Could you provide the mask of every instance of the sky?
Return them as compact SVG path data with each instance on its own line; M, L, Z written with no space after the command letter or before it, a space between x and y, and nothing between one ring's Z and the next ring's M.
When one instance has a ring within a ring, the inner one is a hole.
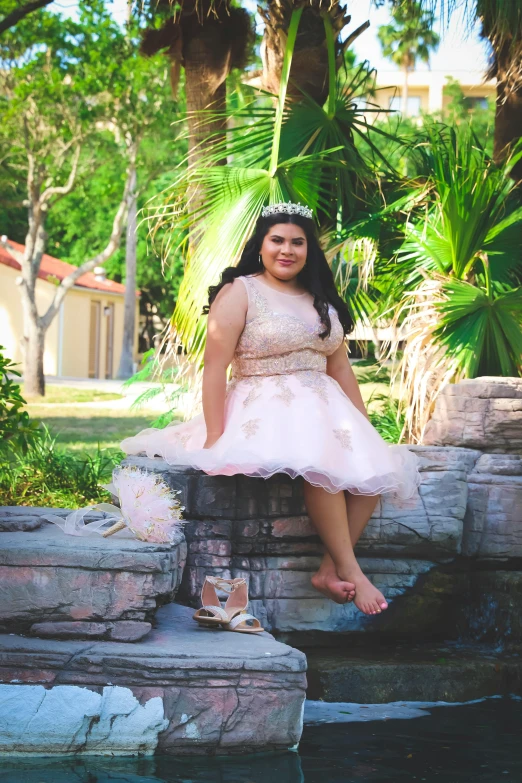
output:
M486 44L479 39L478 26L469 32L461 13L456 12L452 17L450 25L443 30L438 22L435 29L441 37L441 43L437 52L431 56L430 69L434 71L479 70L484 72L487 68L488 52ZM370 0L345 0L348 12L351 16L351 21L346 30L346 36L367 20L370 20L370 28L357 39L353 47L359 60L368 60L373 68L380 70L395 70L396 66L382 56L377 34L378 27L388 22L390 18L388 7L376 9ZM48 8L71 16L75 16L76 4L74 0L56 0ZM127 0L112 0L114 17L123 24L126 16ZM254 11L257 4L256 0L245 0L244 5ZM418 70L425 70L427 66L419 63ZM258 28L262 30L261 21L258 17Z

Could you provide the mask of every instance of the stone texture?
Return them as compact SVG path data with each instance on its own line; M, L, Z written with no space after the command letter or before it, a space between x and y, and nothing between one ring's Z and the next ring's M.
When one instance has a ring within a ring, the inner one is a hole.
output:
M68 638L72 639L83 638L110 639L109 640L130 642L140 640L150 632L152 626L149 622L126 620L102 623L75 621L34 623L30 629L30 634L42 638Z
M314 591L310 583L311 575L318 567L322 553L321 543L306 515L301 482L280 474L267 481L243 477L210 477L197 471L172 469L163 461L129 457L125 462L159 472L170 485L184 493L188 556L178 600L198 607L201 589L206 573L228 578L242 576L248 580L251 600L250 610L271 630L281 633L304 631L364 631L384 627L384 619L364 617L353 605L338 606ZM481 455L477 450L434 447L412 447L418 456L422 482L419 493L405 502L391 496L382 498L356 549L367 573L392 601L404 594L411 593L418 580L438 564L450 561L460 554L467 497L467 476ZM395 613L394 620L403 629L411 627L412 617L402 604L402 614ZM426 598L437 617L447 595L444 587L439 602ZM411 602L415 622L419 621L418 597Z
M469 478L469 494L465 522L465 531L463 543L463 554L469 557L488 559L522 558L522 458L516 455L484 454L480 458Z
M309 678L308 699L322 699L327 702L352 702L375 704L399 701L466 701L487 696L515 694L522 695L522 663L518 657L504 655L474 646L458 645L416 644L409 642L405 644L363 646L355 649L348 645L339 652L308 650Z
M89 642L31 639L10 635L0 636L0 682L12 687L17 706L26 696L36 703L41 692L27 686L45 686L47 694L57 691L55 699L65 701L58 688L73 685L87 692L83 722L79 711L69 704L71 733L64 724L57 728L56 752L70 742L70 752L114 752L111 742L117 734L107 733L107 743L97 727L96 715L123 714L119 696L111 713L107 707L103 713L100 697L113 687L126 691L125 698L134 710L135 699L145 708L154 700L153 720L143 721L151 736L163 718L169 723L158 734L157 752L179 754L238 753L287 749L298 742L302 728L302 712L306 683L306 660L303 654L275 640L266 633L255 636L201 628L191 620L191 609L172 604L157 611L157 626L145 641L132 644L105 641ZM38 753L40 732L32 733L31 724L4 743L3 752ZM128 725L122 720L118 740L120 747L138 744L134 734L126 735ZM27 707L28 714L39 715L35 707ZM87 742L96 742L95 750ZM47 721L53 720L48 710ZM70 698L77 690L68 692Z
M442 391L437 400L433 414L426 428L423 440L423 444L458 446L481 449L489 452L522 453L522 378L515 378L481 377L482 378L464 380L457 384L449 384Z
M168 727L168 721L164 717L164 706L161 696L153 696L142 704L133 694L130 688L115 686L104 687L101 694L80 686L63 685L48 689L40 685L21 686L0 684L0 753L11 755L32 753L38 755L60 754L67 755L84 753L105 755L116 754L125 755L152 754L157 746L159 733Z
M154 544L138 541L125 530L105 540L99 536L79 537L66 536L55 526L47 524L32 532L4 533L0 535L0 625L4 630L37 633L41 627L47 635L50 623L67 623L61 628L70 635L77 634L84 626L86 637L92 637L98 631L104 638L141 638L158 606L173 598L180 582L186 554L184 535L180 531L172 544Z

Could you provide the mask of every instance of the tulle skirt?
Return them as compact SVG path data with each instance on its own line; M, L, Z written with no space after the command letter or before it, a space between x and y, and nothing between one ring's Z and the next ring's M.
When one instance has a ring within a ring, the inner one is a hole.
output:
M365 417L353 404L335 380L323 372L303 371L285 375L253 376L232 381L227 388L224 432L211 448L205 449L206 429L203 413L184 423L174 423L163 429L150 428L122 441L121 448L128 454L145 454L149 457L159 456L174 466L188 466L199 469L210 475L244 475L266 478L278 473L285 473L293 478L301 476L310 483L333 493L344 489L356 494L374 495L394 492L401 498L411 498L419 484L417 457L407 447L387 444Z

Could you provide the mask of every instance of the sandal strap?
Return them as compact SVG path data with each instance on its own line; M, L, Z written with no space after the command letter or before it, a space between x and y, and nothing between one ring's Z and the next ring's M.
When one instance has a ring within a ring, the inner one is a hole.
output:
M219 589L229 594L235 591L240 585L246 584L246 580L244 578L240 578L233 580L226 580L220 577L214 576L206 576L205 578L207 582L208 582Z
M200 608L204 610L210 613L214 616L224 621L228 622L229 617L226 611L222 607L218 607L213 605L206 605Z
M254 627L260 627L260 623L257 618L249 614L245 613L242 613L237 615L232 619L228 625L231 629L235 629L239 625L244 622L250 620L254 620Z

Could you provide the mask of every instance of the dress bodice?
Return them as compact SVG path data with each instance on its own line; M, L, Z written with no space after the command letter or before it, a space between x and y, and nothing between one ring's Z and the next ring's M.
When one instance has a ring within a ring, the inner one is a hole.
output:
M276 375L304 371L326 372L326 358L334 352L343 341L344 333L335 308L329 304L329 313L331 321L331 334L323 340L319 335L324 331L324 327L313 305L313 296L309 293L294 295L276 291L256 276L243 276L238 278L245 284L249 301L245 326L238 342L232 363L232 378Z

